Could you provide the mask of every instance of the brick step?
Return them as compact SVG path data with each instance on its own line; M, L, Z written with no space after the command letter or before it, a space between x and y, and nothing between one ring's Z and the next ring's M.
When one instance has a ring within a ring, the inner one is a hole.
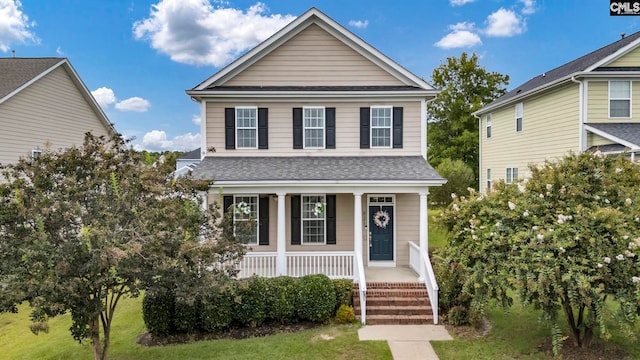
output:
M433 324L433 315L367 315L367 324L372 325L412 325Z
M430 306L430 300L426 297L367 297L367 305L370 306ZM360 306L360 299L354 297L353 302L354 306Z
M423 283L415 282L367 282L367 289L424 289L425 285ZM358 284L354 284L354 290L359 290Z
M367 317L375 315L432 315L432 310L430 306L367 306Z

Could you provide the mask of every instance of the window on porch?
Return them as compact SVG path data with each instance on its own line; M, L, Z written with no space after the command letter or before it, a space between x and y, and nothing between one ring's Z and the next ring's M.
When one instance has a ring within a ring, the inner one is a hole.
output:
M326 234L326 202L325 195L302 195L302 244L325 244Z
M235 207L233 213L234 219L234 223L251 221L250 228L250 232L246 236L242 236L240 240L245 244L250 245L258 245L258 196L248 196L245 195L241 196L234 196L234 201Z

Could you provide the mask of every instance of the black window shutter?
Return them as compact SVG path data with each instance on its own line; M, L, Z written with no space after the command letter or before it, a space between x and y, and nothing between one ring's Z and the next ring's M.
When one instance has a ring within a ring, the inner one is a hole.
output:
M291 245L301 245L301 195L292 195L291 198Z
M268 108L258 108L258 149L268 149Z
M303 149L303 127L302 108L293 108L293 149Z
M227 195L226 194L223 198L223 209L224 213L228 212L229 208L233 205L233 196Z
M403 148L403 107L393 107L393 148Z
M370 107L361 107L360 110L360 148L365 149L370 148Z
M268 195L267 197L261 197L259 200L259 220L258 218L259 224L259 245L269 245L269 204L270 204Z
M335 245L336 243L336 195L326 195L326 237L326 244L331 245Z
M336 149L336 144L335 142L336 132L335 128L336 124L336 108L325 108L325 122L326 120L325 127L325 149Z
M235 108L225 108L225 149L235 149Z

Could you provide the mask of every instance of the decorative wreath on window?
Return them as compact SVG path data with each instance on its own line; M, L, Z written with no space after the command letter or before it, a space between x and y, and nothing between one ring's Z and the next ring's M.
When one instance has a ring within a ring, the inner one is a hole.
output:
M385 229L387 226L389 222L390 218L389 213L383 210L378 210L374 215L374 224L379 227Z

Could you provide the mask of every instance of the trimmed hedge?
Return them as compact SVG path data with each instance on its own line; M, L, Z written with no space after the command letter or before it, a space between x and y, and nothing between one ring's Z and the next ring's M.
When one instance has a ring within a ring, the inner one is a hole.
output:
M326 275L311 275L300 278L287 277L265 278L255 277L239 280L232 280L207 294L190 299L177 298L173 291L147 291L143 301L143 317L148 330L153 336L166 336L180 333L213 332L222 331L234 326L260 326L265 322L294 323L302 321L324 322L331 318L341 306L343 312L352 304L351 291L353 284L351 280L330 280ZM350 318L347 313L341 315L341 320Z

